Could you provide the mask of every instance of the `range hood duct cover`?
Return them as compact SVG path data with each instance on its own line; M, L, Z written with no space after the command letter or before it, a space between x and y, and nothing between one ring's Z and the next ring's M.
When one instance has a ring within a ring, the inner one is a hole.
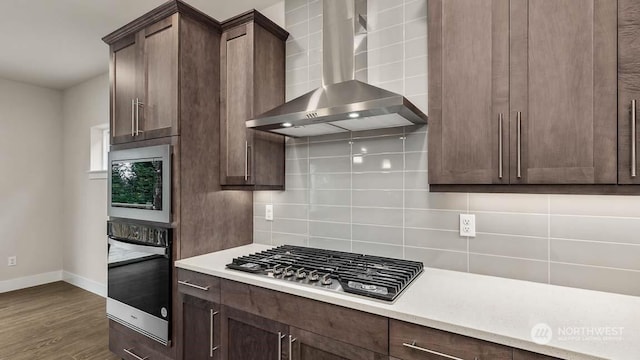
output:
M342 132L376 129L427 123L427 116L402 95L367 84L366 0L350 0L332 1L324 0L323 5L323 86L281 105L246 122L246 127L278 133L293 137L312 136Z

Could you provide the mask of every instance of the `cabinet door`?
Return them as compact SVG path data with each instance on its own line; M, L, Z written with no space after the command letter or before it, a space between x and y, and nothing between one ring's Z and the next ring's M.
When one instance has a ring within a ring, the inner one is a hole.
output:
M428 2L429 52L429 184L494 184L509 183L508 157L509 65L509 0L478 1L474 0L436 0Z
M220 340L220 305L185 294L180 294L182 303L182 355L180 359L188 360L221 359Z
M140 113L138 128L142 131L145 139L169 136L178 134L178 19L179 14L175 14L144 29L144 99L141 98Z
M250 174L250 154L252 142L252 131L246 129L245 122L253 116L253 40L249 30L249 26L245 24L224 32L221 39L221 179L221 183L225 185L253 185L253 178Z
M222 329L222 344L221 342L222 359L264 360L285 359L286 350L283 346L288 328L286 325L235 309L223 306L222 311L221 323Z
M638 61L640 57L640 44L637 40L640 29L640 3L636 0L618 0L618 133L618 183L623 184L640 184L640 170L638 164L639 127L637 121L640 114L640 68ZM636 105L632 112L632 104ZM636 131L632 133L634 126ZM635 147L631 145L635 142Z
M617 68L616 64L617 24L616 1L600 0L511 0L510 5L510 67L511 183L524 184L615 184L617 179L616 140Z
M111 133L111 143L116 144L130 142L135 140L135 122L134 124L135 113L134 102L137 95L137 80L139 69L138 61L139 57L138 55L140 47L135 35L131 35L111 45L110 62L110 75L111 125L110 129Z
M290 337L288 340L292 354L291 358L294 360L377 360L388 359L388 356L375 353L373 351L361 348L326 337L293 327L290 327Z

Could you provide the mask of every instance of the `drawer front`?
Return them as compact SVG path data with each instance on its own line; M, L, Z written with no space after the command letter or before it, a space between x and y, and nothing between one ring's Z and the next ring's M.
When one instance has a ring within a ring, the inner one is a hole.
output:
M222 279L222 285L223 291L222 304L240 310L283 323L301 329L381 354L388 354L388 318L322 302L267 289L259 287Z
M512 349L508 347L460 335L390 319L389 323L390 355L405 360L442 360L447 359L452 360L456 359L467 360L512 360Z
M125 360L139 360L143 359L148 360L170 360L171 358L168 353L164 353L160 350L171 351L167 348L163 348L161 344L157 344L158 349L151 348L157 346L150 346L145 339L139 339L143 336L126 328L118 326L110 326L109 333L109 350Z
M220 303L220 279L216 277L192 271L182 269L178 269L178 290L179 292L216 303Z
M561 360L561 359L540 354L530 352L523 350L518 349L514 349L513 358L513 360Z

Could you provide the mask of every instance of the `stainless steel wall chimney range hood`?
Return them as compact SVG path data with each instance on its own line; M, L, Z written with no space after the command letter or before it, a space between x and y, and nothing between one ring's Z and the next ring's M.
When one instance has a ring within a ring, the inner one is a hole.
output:
M427 123L427 116L403 96L371 85L367 84L367 67L366 0L325 1L323 3L323 86L277 107L246 122L247 127L281 134L293 137L312 136L343 132L385 128Z

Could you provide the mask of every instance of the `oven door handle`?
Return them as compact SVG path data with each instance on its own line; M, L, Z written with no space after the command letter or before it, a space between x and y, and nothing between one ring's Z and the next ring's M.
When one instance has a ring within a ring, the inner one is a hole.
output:
M139 252L146 253L150 255L168 255L168 247L159 247L150 245L148 246L137 244L130 243L110 238L109 237L108 244L113 246L127 250Z

